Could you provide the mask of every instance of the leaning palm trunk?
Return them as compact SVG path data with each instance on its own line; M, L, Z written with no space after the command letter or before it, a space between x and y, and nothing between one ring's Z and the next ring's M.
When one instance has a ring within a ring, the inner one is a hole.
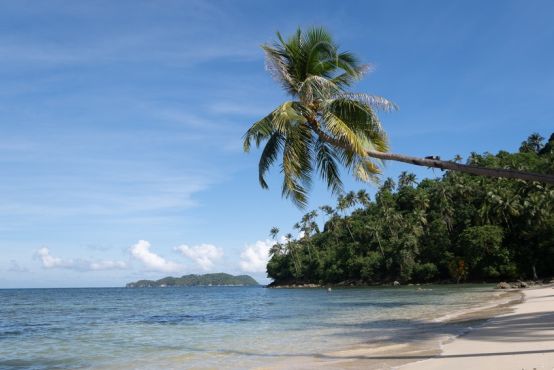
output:
M554 184L554 175L534 173L515 170L511 169L495 168L489 168L470 165L436 159L421 158L398 154L367 150L367 155L370 157L385 160L390 160L402 162L420 166L463 172L476 175L500 178L507 178L541 182L549 184Z

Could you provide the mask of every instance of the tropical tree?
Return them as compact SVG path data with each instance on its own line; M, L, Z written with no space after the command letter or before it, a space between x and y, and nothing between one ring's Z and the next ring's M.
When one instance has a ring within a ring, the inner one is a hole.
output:
M278 158L282 159L281 168L283 175L282 194L302 207L306 205L313 174L317 171L333 193L341 193L343 185L339 175L339 165L343 166L359 180L366 182L376 182L382 160L393 160L422 166L466 172L471 174L495 177L516 178L554 184L554 175L532 173L503 168L490 168L441 160L437 156L419 158L388 152L387 138L377 115L376 111L391 111L397 109L395 104L382 97L349 91L349 87L364 76L369 70L369 66L360 63L354 54L341 51L329 33L324 28L312 28L305 32L299 30L286 40L278 33L276 42L272 45L263 45L267 69L292 98L252 125L244 135L243 149L248 152L253 144L259 146L265 142L259 163L259 182L263 188L268 188L264 175Z
M402 186L403 180L396 186L392 180L388 181L362 209L358 208L365 196L361 193L347 193L340 197L337 209L329 206L320 207L321 213L327 217L324 230L304 232L303 237L291 242L289 248L283 241L283 252L271 254L267 269L268 276L274 279L276 284L308 283L327 284L342 282L346 284L368 284L398 281L408 282L453 281L495 281L530 278L535 279L549 277L554 275L554 187L536 182L515 181L499 178L478 177L458 172L450 172L439 179L423 179L413 186L409 185ZM541 144L539 150L510 153L502 150L497 155L473 153L472 160L481 165L514 166L535 171L554 165L554 153ZM316 214L310 211L298 221L297 229L316 230L311 225ZM554 134L547 145L554 145Z
M362 189L356 193L356 201L365 208L369 207L370 203L370 196L367 192L366 190Z
M276 241L277 235L279 234L280 230L280 229L276 227L272 227L269 234L271 237L275 242L276 243L271 246L269 253L270 256L277 255L275 254L279 255L283 253L283 245L280 243Z
M539 153L543 147L542 141L545 139L538 133L534 133L529 136L527 140L523 142L522 143L520 147L520 152L530 152Z
M356 200L355 193L351 191L344 195L341 194L338 196L336 209L340 212L346 217L346 211L354 205ZM342 220L343 221L353 241L355 241L352 231L349 224L350 220L344 216Z
M402 171L400 175L399 174L398 185L400 187L410 187L417 183L416 182L417 179L415 174L407 172L408 171Z
M280 231L279 228L275 227L272 227L270 231L270 236L275 240Z

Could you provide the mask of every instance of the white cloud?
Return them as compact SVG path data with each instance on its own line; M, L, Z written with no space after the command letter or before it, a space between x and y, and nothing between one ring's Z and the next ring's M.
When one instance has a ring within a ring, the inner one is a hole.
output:
M176 263L168 260L154 253L149 250L151 245L148 241L140 240L130 248L131 255L136 259L143 263L148 269L157 271L166 272L173 272L178 271L183 269L183 266Z
M250 272L265 272L267 263L269 259L269 251L272 246L276 243L274 240L267 240L263 241L258 241L253 245L247 245L243 251L240 256L240 266L243 271Z
M105 260L70 259L64 259L57 257L51 255L49 249L46 247L42 247L36 253L40 260L43 267L48 269L59 268L63 268L81 271L95 271L119 269L123 269L127 268L127 264L123 261Z
M222 249L210 244L203 244L191 247L187 245L183 245L175 247L175 250L180 252L182 255L191 259L201 267L202 269L207 271L213 268L214 262L222 257L224 253Z
M37 253L42 263L43 267L48 268L68 267L72 264L71 261L64 261L60 258L56 257L50 255L49 250L49 249L45 247L38 249Z

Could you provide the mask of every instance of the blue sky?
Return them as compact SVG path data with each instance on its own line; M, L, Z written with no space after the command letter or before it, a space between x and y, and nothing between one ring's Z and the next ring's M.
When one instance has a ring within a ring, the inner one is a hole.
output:
M265 283L261 270L270 227L277 226L287 233L302 212L280 197L279 170L272 171L269 191L260 190L257 180L257 151L247 155L241 152L241 137L248 126L287 98L264 70L263 55L259 46L274 39L276 30L288 35L299 26L323 25L333 33L341 46L374 65L376 70L354 89L384 96L399 104L401 111L381 115L394 152L417 155L466 156L472 151L514 150L531 131L547 136L554 126L554 26L552 1L434 1L262 1L0 1L0 287L120 286L131 280L213 271L249 273ZM401 170L411 170L419 176L435 176L441 173L389 162L384 175L396 177ZM311 208L335 202L322 185L316 184L311 195ZM346 189L373 188L348 179Z

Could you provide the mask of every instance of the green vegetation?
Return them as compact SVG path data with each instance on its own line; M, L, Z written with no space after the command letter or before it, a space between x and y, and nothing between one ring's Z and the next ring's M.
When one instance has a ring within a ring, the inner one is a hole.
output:
M516 178L554 184L554 176L550 174L529 172L530 169L508 169L501 167L485 167L476 161L466 164L441 160L437 157L417 158L388 152L387 138L376 113L377 110L388 111L396 109L395 105L383 97L350 92L349 87L364 76L369 70L368 65L361 64L352 53L340 51L330 34L322 28L313 28L304 33L299 30L286 40L278 33L278 41L273 45L263 45L267 69L293 100L284 103L249 128L244 137L244 150L248 153L253 143L258 147L265 142L259 163L259 182L264 189L268 187L264 175L274 162L280 159L283 176L282 194L303 208L306 204L313 173L317 172L335 194L342 192L342 184L339 174L339 165L344 166L358 179L364 182L375 182L379 173L380 160L394 160L422 166L446 169L493 177Z
M369 284L396 281L407 282L466 281L492 281L505 279L550 277L554 275L554 187L536 182L509 179L472 176L464 173L449 171L440 179L425 179L418 183L414 174L403 172L396 183L390 178L383 182L372 202L365 190L339 196L336 207L326 206L307 213L294 227L302 237L297 240L288 235L285 242L278 243L272 247L266 273L278 284L334 284L342 282L358 284ZM554 174L554 133L546 144L540 135L534 134L522 143L518 153L502 151L495 155L473 153L468 160L468 165L514 169ZM318 229L317 217L325 216L323 230ZM273 228L270 234L276 238L280 230Z
M249 286L260 285L253 278L247 275L241 275L235 276L224 273L211 273L213 274L195 275L193 274L180 277L166 277L156 281L148 280L140 280L136 282L129 283L125 286L128 288L165 287L184 286Z

